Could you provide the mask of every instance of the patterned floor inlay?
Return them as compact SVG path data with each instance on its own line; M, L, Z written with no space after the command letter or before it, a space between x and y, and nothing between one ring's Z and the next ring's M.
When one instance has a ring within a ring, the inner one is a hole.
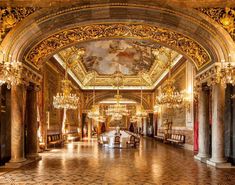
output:
M194 160L192 152L166 145L157 142L149 139L143 139L140 149L111 149L100 147L94 141L93 143L83 142L66 145L64 149L56 149L40 154L43 159L38 162L32 163L19 169L11 171L0 176L0 184L11 184L15 185L22 184L58 185L63 184L84 184L91 185L108 184L120 184L124 185L133 184L140 185L144 184L149 185L153 184L166 185L210 185L235 185L235 169L216 169Z

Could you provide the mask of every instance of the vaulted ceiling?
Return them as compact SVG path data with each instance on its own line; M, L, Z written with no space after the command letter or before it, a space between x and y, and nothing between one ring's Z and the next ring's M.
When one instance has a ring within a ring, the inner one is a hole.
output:
M9 1L4 0L0 2L0 10L1 46L3 50L5 61L15 60L22 62L27 70L31 71L27 78L32 81L38 83L42 73L42 65L53 56L65 69L65 63L69 64L70 74L83 90L90 89L94 87L102 89L113 89L113 75L117 70L124 74L124 89L139 89L144 85L145 89L153 90L166 74L164 65L167 61L166 57L158 53L158 49L174 53L172 60L174 65L182 59L194 63L197 74L202 73L216 63L231 58L235 58L234 46L235 36L234 26L235 18L235 0L152 0L130 0L126 1L116 0L109 1L105 0L57 0L53 1L13 0ZM228 10L225 6L232 7Z
M85 42L61 51L54 56L64 67L66 62L73 75L79 83L80 87L83 89L92 89L95 85L97 89L112 89L114 84L114 74L120 71L123 75L123 89L140 89L141 85L146 89L154 89L159 79L164 77L166 73L166 63L170 63L166 55L172 53L172 61L175 65L183 56L170 49L149 41L144 40L126 39L108 39L96 41Z

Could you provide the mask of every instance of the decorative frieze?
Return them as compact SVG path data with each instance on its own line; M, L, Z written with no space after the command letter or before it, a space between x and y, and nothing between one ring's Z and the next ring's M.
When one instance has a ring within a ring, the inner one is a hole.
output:
M235 8L197 8L197 10L198 10L205 14L214 20L218 23L230 34L234 41L235 41Z
M29 7L13 7L15 8L7 7L0 7L0 43L1 43L4 38L9 31L18 23L26 17L35 12L39 8Z
M208 64L211 60L210 56L204 48L195 41L188 37L184 35L171 30L166 29L151 25L143 24L114 23L107 23L103 24L85 25L58 32L50 36L33 47L26 57L26 61L33 63L35 66L40 67L44 60L49 56L56 51L61 49L68 45L75 44L81 42L101 39L124 38L128 38L149 40L167 45L186 54L189 57L195 62L197 68L199 69Z

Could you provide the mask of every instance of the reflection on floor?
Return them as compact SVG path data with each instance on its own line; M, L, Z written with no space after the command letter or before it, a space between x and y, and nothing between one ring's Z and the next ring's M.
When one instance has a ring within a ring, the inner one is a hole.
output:
M0 182L3 184L74 184L137 184L176 184L180 185L191 184L199 184L203 185L208 184L231 184L235 185L235 169L216 169L212 167L208 167L204 164L194 160L192 152L159 143L149 139L144 139L141 144L140 148L136 149L111 149L99 147L96 142L81 142L67 145L64 149L55 149L49 152L42 154L43 159L39 162L33 163L22 168L7 173L0 176Z

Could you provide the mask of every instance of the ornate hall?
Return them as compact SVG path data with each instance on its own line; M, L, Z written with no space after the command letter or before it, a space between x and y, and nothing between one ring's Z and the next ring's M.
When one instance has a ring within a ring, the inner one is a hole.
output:
M0 0L0 184L18 185L31 184L47 185L70 184L96 185L100 184L171 185L235 185L235 0L85 0Z

